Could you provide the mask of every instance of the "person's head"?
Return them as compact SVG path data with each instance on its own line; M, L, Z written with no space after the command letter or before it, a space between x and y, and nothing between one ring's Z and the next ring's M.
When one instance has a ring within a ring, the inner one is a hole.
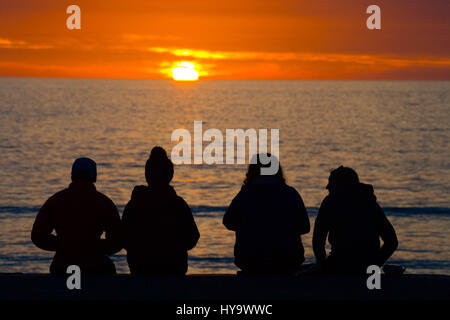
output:
M72 166L71 177L72 181L87 181L93 183L97 182L96 181L97 173L96 162L89 158L80 158L76 159Z
M253 182L256 178L261 177L274 177L278 179L283 182L285 182L285 177L284 179L283 171L278 159L274 156L269 153L265 154L257 154L253 156L248 167L248 170L246 174L246 178L244 181L244 185L247 185ZM278 169L273 175L263 175L261 172L261 168L271 168L271 161L276 161ZM262 158L267 160L269 162L262 160ZM265 165L264 162L267 162Z
M341 166L331 171L328 184L326 187L329 191L333 193L340 189L351 187L356 185L360 182L356 171L348 167Z
M168 157L166 151L162 147L156 146L151 151L149 158L146 163L145 170L145 177L148 184L159 185L166 185L170 183L173 177L174 173L174 167L172 161Z

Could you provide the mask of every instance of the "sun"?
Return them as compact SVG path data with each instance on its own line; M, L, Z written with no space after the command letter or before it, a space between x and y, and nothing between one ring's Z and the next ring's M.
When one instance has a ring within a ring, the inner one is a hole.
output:
M187 62L179 62L176 67L172 69L172 75L174 80L179 81L193 81L198 80L199 75L197 71L195 70L195 66L193 63Z

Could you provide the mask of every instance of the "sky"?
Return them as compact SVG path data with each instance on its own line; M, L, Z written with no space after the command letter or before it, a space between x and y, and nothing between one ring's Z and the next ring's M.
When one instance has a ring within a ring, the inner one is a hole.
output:
M114 78L170 79L172 69L181 61L193 63L201 79L335 79L450 80L450 0L397 0L393 1L331 0L228 0L224 1L202 0L129 0L125 1L77 0L0 0L0 76ZM76 3L81 9L81 30L67 30L66 25L66 7ZM381 30L368 30L366 26L366 7L376 3L381 9Z

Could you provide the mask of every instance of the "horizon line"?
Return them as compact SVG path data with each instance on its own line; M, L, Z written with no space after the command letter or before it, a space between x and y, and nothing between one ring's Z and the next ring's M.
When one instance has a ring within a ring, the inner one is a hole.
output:
M140 80L163 81L168 81L176 83L183 83L187 84L190 83L192 84L203 81L439 81L441 82L450 81L450 78L446 79L432 78L395 79L386 78L384 79L374 78L349 78L351 79L343 78L325 78L323 79L307 78L290 79L276 78L252 79L253 78L246 79L242 79L224 78L222 79L200 78L194 81L177 81L173 79L167 78L148 78L126 77L79 77L39 76L26 76L4 75L0 75L0 78L13 78L36 79L69 79L92 80Z

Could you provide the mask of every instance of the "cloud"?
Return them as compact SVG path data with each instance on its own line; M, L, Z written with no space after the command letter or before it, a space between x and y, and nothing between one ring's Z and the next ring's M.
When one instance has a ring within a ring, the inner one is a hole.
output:
M269 61L280 62L287 61L310 62L347 63L366 65L389 65L395 67L406 67L415 65L426 66L434 66L439 65L450 66L450 59L446 58L432 58L428 59L420 58L410 58L406 57L402 58L396 56L382 55L353 54L339 53L334 54L326 53L307 53L285 52L253 52L245 51L241 52L227 51L215 51L192 49L182 49L158 47L147 48L149 52L160 53L167 53L177 57L211 60L238 60Z
M4 38L0 38L0 48L7 49L31 49L35 50L42 49L48 49L53 48L53 46L47 45L39 45L20 40L12 40Z

